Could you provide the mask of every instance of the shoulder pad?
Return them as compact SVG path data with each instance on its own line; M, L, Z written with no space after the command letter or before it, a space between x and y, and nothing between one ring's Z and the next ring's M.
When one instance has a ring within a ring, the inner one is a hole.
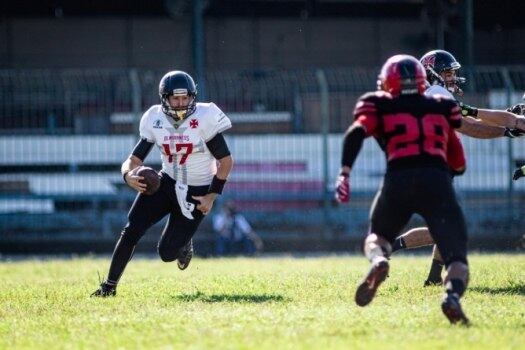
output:
M224 114L220 108L213 103L197 103L197 110L199 113L198 119L202 121L202 127L201 131L205 140L207 141L214 137L218 133L222 132L232 127L231 122L228 117Z
M379 90L377 91L371 92L367 92L358 99L363 101L368 100L388 99L392 99L392 95L384 91Z

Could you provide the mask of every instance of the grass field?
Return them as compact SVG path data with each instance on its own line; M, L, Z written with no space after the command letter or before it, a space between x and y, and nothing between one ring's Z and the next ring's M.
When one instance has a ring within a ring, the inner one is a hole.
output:
M30 260L0 263L0 349L28 348L51 349L65 348L216 349L289 349L293 348L456 349L525 349L525 255L474 255L470 258L471 284L464 301L464 307L472 322L471 327L451 326L440 311L441 287L422 288L429 262L427 257L395 256L391 263L390 275L371 305L365 308L358 308L353 301L355 287L367 269L368 263L363 257L345 256L313 258L212 259L195 259L186 271L180 272L174 263L166 264L157 259L133 259L122 279L116 298L96 299L87 297L98 285L97 270L105 273L110 259Z

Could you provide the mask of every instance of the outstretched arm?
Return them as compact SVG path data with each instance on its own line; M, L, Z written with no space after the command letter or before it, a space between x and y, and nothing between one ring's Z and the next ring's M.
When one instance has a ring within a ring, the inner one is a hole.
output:
M517 137L525 135L525 117L520 115L522 112L522 108L520 104L506 110L480 109L462 103L458 103L461 109L461 114L465 117L471 117L489 126L500 127L506 128L503 136L512 137ZM483 136L480 137L466 133L469 136L481 138L492 138ZM491 132L486 129L478 132L491 134Z
M505 129L504 127L488 125L478 119L473 118L469 116L464 116L462 120L461 127L456 130L465 135L476 138L483 139L489 139L501 137L505 136Z
M525 130L525 117L517 115L507 111L498 110L482 109L478 109L477 118L490 125L508 127L506 128Z

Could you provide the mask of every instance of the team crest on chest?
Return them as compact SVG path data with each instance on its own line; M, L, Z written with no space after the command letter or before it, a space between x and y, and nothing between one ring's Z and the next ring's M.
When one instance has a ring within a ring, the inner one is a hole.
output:
M197 119L191 119L189 124L192 129L193 129L197 128L199 124Z

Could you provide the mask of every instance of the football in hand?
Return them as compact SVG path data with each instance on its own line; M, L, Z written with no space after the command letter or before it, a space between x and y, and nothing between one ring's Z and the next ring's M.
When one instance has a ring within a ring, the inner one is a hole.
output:
M145 192L142 194L150 195L154 194L158 190L160 186L161 180L160 174L153 169L145 166L141 166L134 170L134 175L145 177L141 182L147 185Z

